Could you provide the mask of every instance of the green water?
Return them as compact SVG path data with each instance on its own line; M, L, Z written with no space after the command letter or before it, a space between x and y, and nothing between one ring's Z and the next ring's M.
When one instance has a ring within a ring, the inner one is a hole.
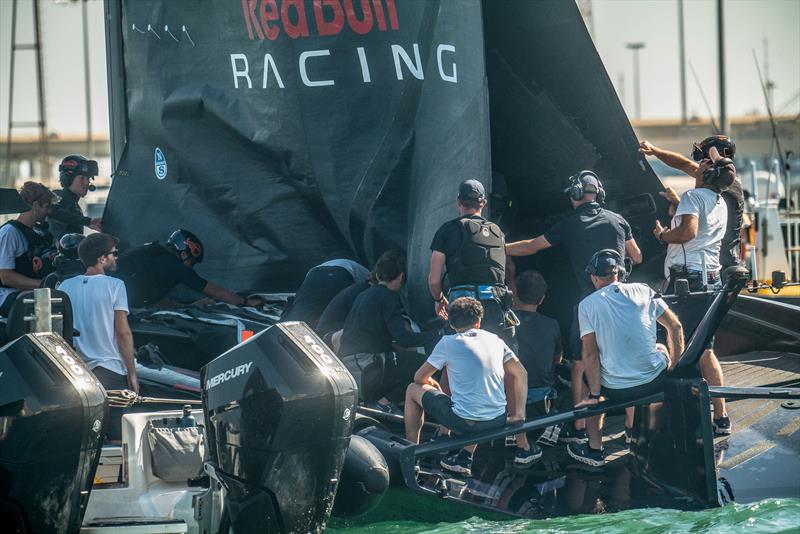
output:
M774 534L783 533L800 533L800 499L769 499L757 503L747 504L736 504L704 511L686 512L676 510L655 508L631 510L614 513L565 517L541 520L509 520L472 517L448 517L449 522L440 521L443 517L429 517L424 507L412 515L417 520L401 519L399 514L404 514L412 510L399 510L397 517L387 517L387 507L381 506L383 518L373 516L353 521L333 520L328 531L337 534L371 533L376 534L432 533L439 534L496 534L598 532L605 534L640 532L645 533L723 533L738 532ZM454 508L453 513L458 514L465 511Z

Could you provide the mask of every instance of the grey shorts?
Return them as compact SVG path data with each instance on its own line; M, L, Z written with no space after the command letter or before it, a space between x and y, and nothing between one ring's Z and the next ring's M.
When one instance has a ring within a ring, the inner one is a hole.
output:
M455 434L461 435L475 433L490 429L501 427L506 424L506 414L504 413L494 419L483 421L476 421L462 418L454 413L452 409L453 404L451 398L442 391L426 391L422 397L422 403L425 413L438 423L445 426Z

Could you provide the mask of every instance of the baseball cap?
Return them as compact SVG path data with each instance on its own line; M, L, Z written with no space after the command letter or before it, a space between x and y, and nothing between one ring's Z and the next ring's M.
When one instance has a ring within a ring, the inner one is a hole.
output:
M485 190L483 185L478 180L470 179L460 183L459 189L458 198L462 200L472 200L480 202L485 200Z

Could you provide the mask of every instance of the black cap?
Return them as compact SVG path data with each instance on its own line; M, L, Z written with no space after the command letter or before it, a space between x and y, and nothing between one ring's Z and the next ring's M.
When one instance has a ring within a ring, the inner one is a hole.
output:
M460 183L459 189L458 198L462 200L471 200L479 202L485 201L486 196L484 186L478 180L470 179Z

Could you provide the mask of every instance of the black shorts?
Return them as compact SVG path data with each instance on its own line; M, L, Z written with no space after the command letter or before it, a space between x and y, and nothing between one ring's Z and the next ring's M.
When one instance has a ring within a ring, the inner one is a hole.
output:
M663 382L667 375L667 370L664 370L651 381L641 385L628 388L616 389L601 387L601 394L611 400L618 401L625 401L639 398L661 391L663 387Z
M506 424L506 414L504 413L494 419L483 421L476 421L462 418L454 413L452 409L453 404L451 398L443 392L437 390L435 391L428 391L423 394L422 401L423 408L426 414L434 419L438 423L450 429L454 434L461 435L475 433L490 429L502 427Z

